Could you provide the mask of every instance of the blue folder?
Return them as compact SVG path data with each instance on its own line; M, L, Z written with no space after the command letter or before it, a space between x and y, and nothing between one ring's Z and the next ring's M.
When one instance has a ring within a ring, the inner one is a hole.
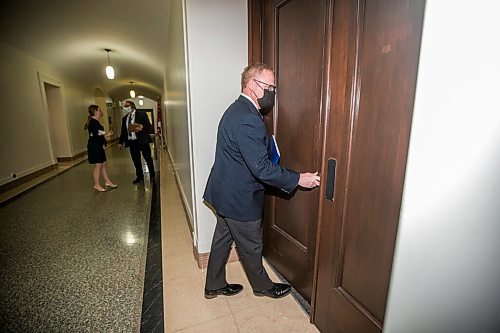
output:
M278 146L274 135L272 135L270 143L269 157L271 161L275 164L278 164L280 158L280 154Z

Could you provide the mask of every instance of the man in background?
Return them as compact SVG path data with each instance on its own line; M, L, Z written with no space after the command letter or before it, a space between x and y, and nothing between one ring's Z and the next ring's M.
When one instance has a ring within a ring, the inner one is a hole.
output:
M149 144L153 141L150 135L152 130L152 126L146 113L141 112L137 112L135 103L131 101L126 101L122 109L128 113L122 118L121 134L119 139L118 148L122 149L124 145L129 148L131 157L136 170L136 179L131 183L138 184L144 181L144 175L141 160L141 153L148 166L151 184L155 182L155 172L153 160L151 156L151 149Z

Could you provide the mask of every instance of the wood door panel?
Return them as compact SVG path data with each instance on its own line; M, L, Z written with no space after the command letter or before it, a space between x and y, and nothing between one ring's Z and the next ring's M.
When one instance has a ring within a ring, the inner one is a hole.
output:
M409 44L412 31L410 21L406 20L411 11L404 12L404 8L393 1L380 1L376 3L367 1L365 10L364 33L361 44L362 50L359 55L361 74L359 82L359 106L353 132L353 141L344 215L344 255L342 271L342 286L381 322L384 315L400 208L407 150L412 114L413 94L415 83L419 43ZM389 11L399 22L385 16ZM383 11L390 5L392 10Z
M335 36L343 49L350 51L345 59L342 55L336 57L335 44L332 50L334 71L340 68L347 71L334 78L333 87L343 85L338 79L347 81L344 104L332 104L331 113L338 115L337 123L328 123L332 130L327 130L325 153L338 159L340 165L337 176L339 180L336 191L339 195L336 202L323 201L321 206L322 214L320 247L318 258L318 274L315 321L320 328L329 332L378 332L382 330L401 201L413 106L423 14L424 0L410 2L395 0L361 1L356 4L352 1L335 1L338 10L333 13L340 27ZM332 98L340 98L338 92L331 90ZM338 15L342 12L350 14L342 18ZM325 243L333 241L335 245L329 246ZM346 128L338 123L350 124Z
M380 331L379 327L373 324L373 322L370 318L370 314L365 312L365 316L360 316L359 313L365 311L363 308L356 308L350 300L352 300L345 291L340 288L333 291L335 295L332 299L332 308L336 308L336 311L331 311L327 329L322 331L325 332L360 333L379 333Z
M264 45L272 46L272 50L263 48L263 61L272 64L275 70L278 89L276 106L274 110L271 132L275 134L281 155L280 164L284 167L303 172L319 170L321 163L322 128L321 97L325 34L325 0L290 0L286 1L264 1ZM319 194L318 190L308 191L299 190L291 195L277 194L266 206L264 237L265 241L264 255L307 300L311 298L319 201Z
M293 0L278 4L276 11L276 33L277 47L275 68L277 73L278 95L278 105L275 119L276 125L276 134L283 157L281 164L295 170L317 170L320 165L320 139L321 109L322 39L322 25L309 23L312 18L321 17L318 6L312 6L305 14L303 8L305 4L304 0ZM274 223L302 244L308 251L310 235L308 225L305 221L316 221L319 203L316 192L297 191L292 201L280 199L276 200Z
M296 244L296 240L292 239L287 235L277 230L276 226L273 226L273 231L268 239L268 240L272 245L273 252L270 251L266 257L281 274L287 277L287 280L292 281L295 289L303 291L305 295L311 295L312 291L312 284L308 283L311 277L309 271L296 268L307 267L311 264L306 248L299 244ZM295 243L295 246L289 245Z

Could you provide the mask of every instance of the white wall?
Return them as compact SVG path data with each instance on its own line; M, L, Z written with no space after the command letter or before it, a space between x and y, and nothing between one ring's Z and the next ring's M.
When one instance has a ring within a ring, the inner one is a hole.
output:
M74 155L86 150L87 137L83 129L83 125L87 117L87 107L93 100L92 93L85 95L85 90L67 78L47 64L3 43L0 43L0 93L2 121L2 140L0 140L0 147L2 162L0 166L0 186L12 180L11 174L16 173L18 177L37 171L54 163L49 142L48 114L43 105L42 92L38 78L38 73L62 83L63 103L69 127L69 134Z
M168 33L166 63L164 81L165 96L164 109L164 120L167 125L165 139L167 140L168 148L176 172L176 176L180 185L180 192L189 214L190 223L193 224L193 202L191 158L190 157L191 152L189 130L188 95L187 88L186 46L184 20L185 15L184 10L183 0L172 0L171 5Z
M499 13L500 7L497 1L427 1L415 107L401 217L384 329L388 333L500 332L500 106L498 100L500 85Z
M215 157L215 147L218 122L226 108L238 97L241 90L240 85L241 72L247 64L248 45L247 38L247 0L186 0L186 12L188 51L189 85L190 93L191 128L193 149L192 153L194 178L194 185L195 237L199 254L209 252L216 219L213 213L203 202L202 198L208 176Z

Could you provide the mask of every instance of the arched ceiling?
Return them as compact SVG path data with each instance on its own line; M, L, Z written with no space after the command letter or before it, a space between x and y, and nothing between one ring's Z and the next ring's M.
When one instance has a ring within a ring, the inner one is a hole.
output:
M0 4L0 40L55 67L82 84L95 88L100 88L115 99L127 99L131 80L137 93L153 99L162 94L170 0L149 0L145 1L117 0L100 1L96 0L46 0L42 1L24 0L3 0ZM107 54L105 48L113 49L110 53L111 64L115 69L116 75L114 80L108 80L103 72L107 63Z

